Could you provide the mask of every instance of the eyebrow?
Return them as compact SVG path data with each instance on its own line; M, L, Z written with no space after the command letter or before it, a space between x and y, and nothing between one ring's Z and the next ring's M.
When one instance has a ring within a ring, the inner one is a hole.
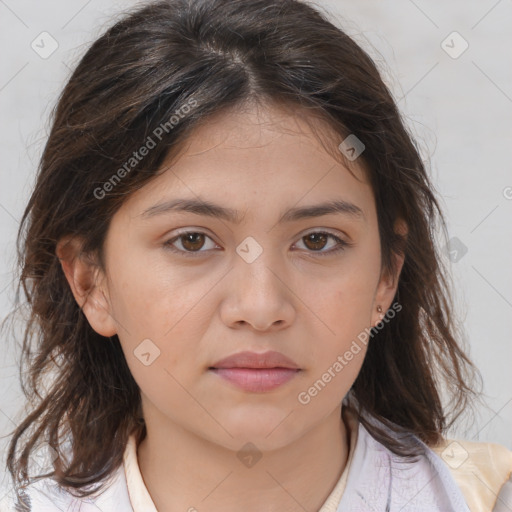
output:
M159 203L143 211L140 215L143 218L150 218L159 215L165 214L172 211L185 211L200 215L222 219L238 225L243 219L244 215L242 215L236 210L218 205L206 200L190 199L174 199ZM356 220L366 221L365 215L362 209L353 203L340 199L314 205L291 208L282 214L277 223L290 222L308 218L313 218L333 214L341 214Z

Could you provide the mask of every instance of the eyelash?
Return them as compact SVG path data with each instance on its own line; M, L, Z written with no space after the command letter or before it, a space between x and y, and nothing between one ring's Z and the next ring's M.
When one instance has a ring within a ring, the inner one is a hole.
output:
M346 242L335 235L331 233L323 231L312 231L302 236L301 239L312 234L319 234L326 235L337 242L337 246L333 249L326 251L307 251L314 257L318 256L322 257L327 256L331 256L345 250L353 245L353 243ZM178 254L188 257L200 257L201 253L209 252L204 250L194 251L189 251L177 249L171 245L183 236L190 234L197 234L204 235L211 240L211 238L206 233L199 231L185 231L178 234L163 244L166 249Z

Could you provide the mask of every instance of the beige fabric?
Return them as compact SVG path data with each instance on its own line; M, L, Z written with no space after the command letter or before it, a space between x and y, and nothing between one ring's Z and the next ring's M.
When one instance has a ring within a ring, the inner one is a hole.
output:
M138 464L136 438L132 435L129 439L124 454L124 466L128 492L130 501L134 512L158 512L145 485Z
M491 512L495 506L498 494L512 473L512 452L506 447L496 443L476 442L461 440L446 439L442 444L430 448L435 452L445 461L464 496L471 512Z

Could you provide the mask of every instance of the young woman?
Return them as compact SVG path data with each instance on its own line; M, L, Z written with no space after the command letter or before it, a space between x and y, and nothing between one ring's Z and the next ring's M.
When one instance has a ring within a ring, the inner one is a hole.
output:
M25 388L31 404L30 412L13 433L6 462L14 483L4 502L4 510L152 511L450 511L490 510L505 503L497 497L512 469L512 453L501 445L447 440L443 434L478 397L474 382L479 373L463 351L451 312L448 278L433 238L436 226L445 224L425 167L373 62L350 38L313 7L297 0L167 0L143 6L114 25L89 48L60 96L36 181L19 233L20 281L31 311L23 342Z

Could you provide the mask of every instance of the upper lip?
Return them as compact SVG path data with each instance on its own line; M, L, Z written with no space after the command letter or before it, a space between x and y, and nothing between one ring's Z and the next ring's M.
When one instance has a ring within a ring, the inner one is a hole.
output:
M273 351L269 351L262 353L247 351L236 353L214 363L210 368L279 368L300 369L298 365L292 360L279 352Z

